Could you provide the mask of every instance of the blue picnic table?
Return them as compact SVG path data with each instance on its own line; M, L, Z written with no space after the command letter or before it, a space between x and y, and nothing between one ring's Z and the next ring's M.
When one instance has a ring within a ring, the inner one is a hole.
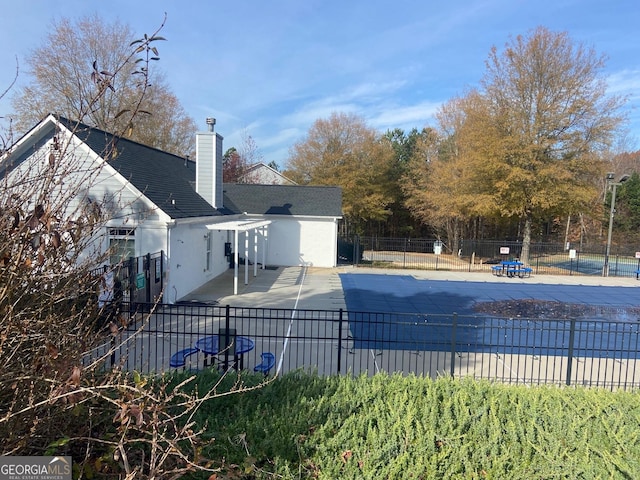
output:
M234 365L242 369L244 368L243 355L254 349L255 345L254 341L250 338L242 336L230 336L231 341L228 350L228 354L234 358ZM208 335L198 339L194 344L197 349L205 354L205 368L207 365L207 356L214 356L225 353L225 348L220 349L220 335ZM223 341L225 339L223 334Z
M514 260L510 260L506 261L501 261L500 265L496 265L491 267L493 275L500 276L506 275L508 277L516 277L522 278L529 277L532 272L532 268L524 266L523 262L518 261Z

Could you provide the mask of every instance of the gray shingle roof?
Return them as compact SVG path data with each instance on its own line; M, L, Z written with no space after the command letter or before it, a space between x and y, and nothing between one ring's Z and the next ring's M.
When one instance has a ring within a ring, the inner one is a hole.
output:
M60 119L82 141L98 155L109 159L108 163L150 200L173 219L223 215L231 212L216 209L194 191L193 184L195 180L195 162L187 161L183 158L154 148L113 135L98 129Z
M340 187L316 186L280 185L229 184L223 185L224 197L224 209L215 209L194 190L196 170L195 163L178 156L119 137L114 136L101 130L60 118L60 121L70 129L97 154L104 158L107 154L109 164L148 198L172 218L183 218L226 215L247 213L251 214L342 217L342 193ZM115 149L116 155L111 154Z
M223 199L225 207L236 213L245 213L263 215L285 215L342 217L342 193L340 187L317 186L233 184L225 184L223 188Z

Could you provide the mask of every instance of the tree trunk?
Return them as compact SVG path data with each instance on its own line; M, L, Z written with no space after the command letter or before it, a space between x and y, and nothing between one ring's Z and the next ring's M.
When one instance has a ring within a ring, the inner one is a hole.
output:
M458 254L458 253L460 242L460 223L461 223L457 217L455 218L454 219L454 228L453 237L452 250L452 254L455 258Z
M460 243L460 221L457 217L453 217L455 218L448 219L446 223L447 237L447 244L451 251L452 255L457 256Z
M520 257L520 261L527 265L529 264L529 259L531 239L531 232L532 220L530 216L527 216L525 219L523 233L522 249Z

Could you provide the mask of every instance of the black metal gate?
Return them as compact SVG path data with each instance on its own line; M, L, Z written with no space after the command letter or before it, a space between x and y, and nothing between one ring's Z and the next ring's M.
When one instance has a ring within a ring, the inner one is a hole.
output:
M122 286L124 297L124 301L133 304L150 304L158 302L162 302L162 296L164 284L164 251L153 253L149 253L143 256L137 257L131 257L126 261L122 265L117 271L117 277L120 281Z

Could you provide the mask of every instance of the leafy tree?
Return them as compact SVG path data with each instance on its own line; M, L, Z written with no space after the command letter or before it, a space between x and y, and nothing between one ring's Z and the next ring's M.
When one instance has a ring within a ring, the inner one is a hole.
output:
M443 231L447 236L447 244L457 251L459 229L449 229L452 224L455 226L461 214L456 204L462 199L457 190L455 158L445 162L439 158L439 145L441 140L434 130L429 135L420 138L408 163L409 167L403 176L402 188L406 196L405 204L415 217L423 223L430 225L435 229L438 238Z
M414 127L408 134L401 129L397 128L384 133L384 138L389 141L395 153L395 157L391 167L388 182L388 191L392 200L389 206L391 214L382 233L394 235L395 234L406 235L419 234L422 230L420 223L429 224L421 219L414 217L406 206L405 181L411 165L411 160L417 153L419 147L425 139L433 134L432 129L424 128L420 131Z
M615 232L623 233L627 240L637 240L640 229L640 173L634 172L629 179L617 187L615 208L614 225ZM606 211L609 212L611 197L609 192Z
M235 147L229 147L223 156L223 183L238 183L247 166L244 162L241 156Z
M459 170L452 169L449 175L458 177L460 195L469 202L468 214L517 219L523 222L523 245L521 259L527 263L533 224L545 218L590 210L597 204L598 190L596 186L604 171L598 153L609 144L623 119L618 112L624 99L607 96L602 73L604 58L580 44L573 43L566 33L554 33L540 26L527 36L519 36L511 40L500 53L495 46L490 52L481 90L469 92L458 104L460 121L455 128L457 151L460 159Z
M455 97L443 105L437 115L440 129L432 130L421 138L409 161L409 167L403 178L402 186L406 196L406 204L414 216L435 229L438 236L445 235L447 244L454 253L458 250L464 227L468 221L483 213L483 203L479 188L468 184L469 172L462 150L458 133L465 121L464 106L467 102L473 102L475 97L471 95L465 97Z
M240 151L234 147L230 147L225 153L223 157L223 182L228 183L256 183L258 179L249 171L250 167L262 161L262 157L256 143L250 134L249 136L245 131L242 136L242 141Z
M147 64L159 59L156 45L146 46L140 42L133 44L144 57L124 65L118 62L128 54L134 38L131 28L118 22L106 23L97 15L80 18L75 23L66 18L53 23L41 46L33 50L27 61L30 68L31 82L13 97L12 104L15 111L15 129L25 132L49 113L55 113L113 133L122 134L148 145L181 155L192 153L196 123L184 111L178 100L165 83L163 76L148 69ZM142 96L138 95L141 89L146 93ZM165 40L159 36L155 41Z
M280 167L278 163L276 161L272 160L273 161L269 162L268 166L276 171L280 172Z
M155 82L149 88L141 108L151 113L141 115L130 125L131 129L127 129L127 136L141 143L181 156L189 156L195 159L195 135L197 128L194 119L187 114L177 97L165 86L162 77L158 75Z
M620 174L625 174L640 173L640 150L635 151L630 151L618 153L612 157L607 167L608 171Z
M11 118L2 116L2 112L0 112L0 154L2 154L13 142L14 135L13 122ZM7 96L17 81L19 72L19 65L16 58L15 72L12 81L7 85L0 85L0 100Z
M384 221L390 214L389 205L393 199L389 195L387 188L389 174L394 155L390 142L382 140L376 131L368 127L363 119L353 114L334 113L327 119L318 119L311 127L306 137L292 147L288 161L289 168L284 174L299 184L341 186L343 193L343 208L346 220L358 233L362 233L368 221Z

